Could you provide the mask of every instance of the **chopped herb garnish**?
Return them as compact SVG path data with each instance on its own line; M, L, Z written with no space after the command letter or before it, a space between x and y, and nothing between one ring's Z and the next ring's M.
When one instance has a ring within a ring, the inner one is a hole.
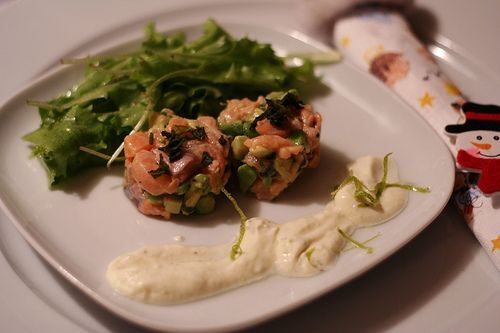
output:
M207 137L204 127L196 127L194 130L186 126L176 126L175 129L170 132L166 131L161 131L161 135L167 139L168 143L163 147L158 148L167 153L169 157L169 161L174 162L182 157L182 145L188 140L202 140ZM211 159L209 164L207 159L208 166L212 161Z
M288 119L288 110L282 105L273 100L266 99L266 107L264 112L253 120L251 127L254 128L257 126L257 122L264 119L268 119L273 126L278 127L283 126Z
M153 132L150 132L149 135L149 145L153 145L154 143L154 136Z
M175 132L170 133L172 134L166 146L166 151L168 154L170 163L171 162L173 162L181 158L182 154L182 145L185 141L183 139L177 136Z
M241 245L246 229L246 222L248 219L232 195L223 187L221 190L228 199L233 205L233 206L240 216L240 228L239 235L237 241L233 244L232 249L230 255L231 260L234 260L242 254L243 250L241 249Z
M208 167L213 161L213 159L208 152L204 151L202 155L202 159L201 163L206 167Z
M192 135L195 139L200 140L200 141L207 137L204 127L198 127L190 131Z
M160 176L165 174L170 175L170 170L168 164L167 165L163 158L163 156L160 152L159 159L159 164L158 168L154 170L150 170L148 173L154 178L156 178Z
M291 90L287 92L275 92L268 95L265 100L264 112L254 119L251 125L252 129L256 127L258 121L265 119L269 120L273 126L278 127L285 125L288 120L290 113L295 111L301 108L304 104L300 100L295 90Z
M431 190L427 187L419 187L409 184L387 183L388 161L390 154L385 155L383 161L383 178L377 183L373 189L369 189L364 183L351 173L349 175L331 194L334 199L336 195L344 186L352 183L355 187L354 198L360 203L358 207L368 207L375 208L379 206L381 197L386 188L395 187L427 194Z
M224 138L225 137L221 135L219 139L218 138L218 142L222 145L225 145L227 142L228 141Z

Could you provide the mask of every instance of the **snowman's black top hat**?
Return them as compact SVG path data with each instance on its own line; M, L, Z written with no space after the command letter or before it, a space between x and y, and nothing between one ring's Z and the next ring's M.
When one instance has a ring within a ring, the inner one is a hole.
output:
M492 105L483 105L470 102L467 102L462 105L462 109L465 115L466 119L465 123L461 124L447 125L444 130L448 133L459 133L477 130L500 131L500 106Z

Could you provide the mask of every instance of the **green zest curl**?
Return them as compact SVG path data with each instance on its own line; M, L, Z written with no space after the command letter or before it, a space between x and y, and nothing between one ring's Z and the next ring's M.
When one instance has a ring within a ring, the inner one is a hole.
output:
M427 187L419 187L409 184L387 183L388 165L388 160L391 153L385 155L383 161L383 178L377 183L373 189L369 189L365 184L350 172L350 175L339 185L335 189L331 194L333 200L337 194L342 188L351 183L355 186L354 198L359 202L359 207L368 207L375 208L379 207L382 194L387 188L394 187L421 193L427 193L431 190Z
M248 219L247 217L239 206L237 202L231 194L224 188L220 189L223 193L229 200L233 205L236 210L240 216L240 229L238 238L232 248L230 255L231 260L234 260L242 254L243 252L241 248L241 244L246 230L246 222Z
M312 261L312 256L315 250L315 248L312 248L310 249L305 253L306 255L306 257L309 262L312 265L311 259Z
M373 248L365 245L365 244L362 243L355 240L351 237L345 232L342 229L338 228L337 229L337 230L342 237L351 243L356 247L361 249L366 250L366 252L370 254L373 253Z
M378 233L364 241L360 242L363 246L366 246L366 244L377 238L382 234L380 233ZM358 248L359 247L353 244L354 245L348 248L343 249L342 252L346 252L356 248Z

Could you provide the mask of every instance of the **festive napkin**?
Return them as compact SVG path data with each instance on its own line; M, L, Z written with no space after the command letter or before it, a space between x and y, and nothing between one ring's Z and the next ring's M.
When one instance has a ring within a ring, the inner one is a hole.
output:
M401 12L388 8L387 3L401 5L405 5L407 1L382 1L384 6L365 6L361 8L352 8L360 4L373 1L339 0L334 6L324 0L310 1L301 4L301 11L307 28L316 30L323 24L327 24L329 17L334 19L333 42L342 54L360 68L372 74L401 97L432 126L443 139L457 159L456 183L453 198L471 229L499 271L500 268L500 107L467 102L458 88L441 71L435 60L424 45L415 37ZM333 11L329 16L324 12ZM323 13L314 19L318 12Z

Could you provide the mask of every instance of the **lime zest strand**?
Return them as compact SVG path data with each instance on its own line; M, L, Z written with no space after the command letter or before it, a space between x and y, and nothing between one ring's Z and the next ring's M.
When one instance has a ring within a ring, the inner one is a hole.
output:
M419 187L409 184L387 183L388 167L389 156L393 153L389 153L384 156L383 163L383 175L381 180L377 183L373 189L369 189L365 184L350 172L344 181L338 186L334 190L331 194L333 200L342 188L351 183L355 186L354 197L359 203L358 207L366 207L377 208L380 204L380 199L383 193L387 188L394 187L421 193L426 193L430 192L430 188L426 187Z
M391 187L395 187L403 189L410 191L421 193L428 193L430 192L430 188L428 187L420 187L409 184L401 184L393 183L395 184L389 183L385 185L387 188Z
M365 250L366 252L370 254L373 253L373 248L355 240L351 237L345 232L340 228L338 226L337 230L342 237L351 243L357 248Z
M311 265L312 265L311 261L313 253L314 253L315 249L314 247L310 249L305 253L307 259Z
M362 244L366 246L366 244L367 244L373 240L381 236L381 235L380 231L373 236L369 238L364 241L360 242ZM346 252L351 250L357 248L356 246L351 246L351 247L343 249L342 252Z
M313 254L314 253L316 249L314 247L305 252L306 258L310 265L315 268L319 270L323 270L322 268L317 266L312 262L312 258Z
M240 256L244 252L241 248L241 244L243 240L246 229L246 222L248 219L247 217L239 206L237 202L231 194L223 187L221 190L223 193L233 205L236 210L240 216L240 228L238 237L237 241L233 244L230 255L231 260L235 261L234 260Z
M374 189L376 198L380 198L384 190L386 189L387 185L388 166L388 162L389 156L393 153L389 153L384 156L383 163L383 176L381 181L376 184Z

